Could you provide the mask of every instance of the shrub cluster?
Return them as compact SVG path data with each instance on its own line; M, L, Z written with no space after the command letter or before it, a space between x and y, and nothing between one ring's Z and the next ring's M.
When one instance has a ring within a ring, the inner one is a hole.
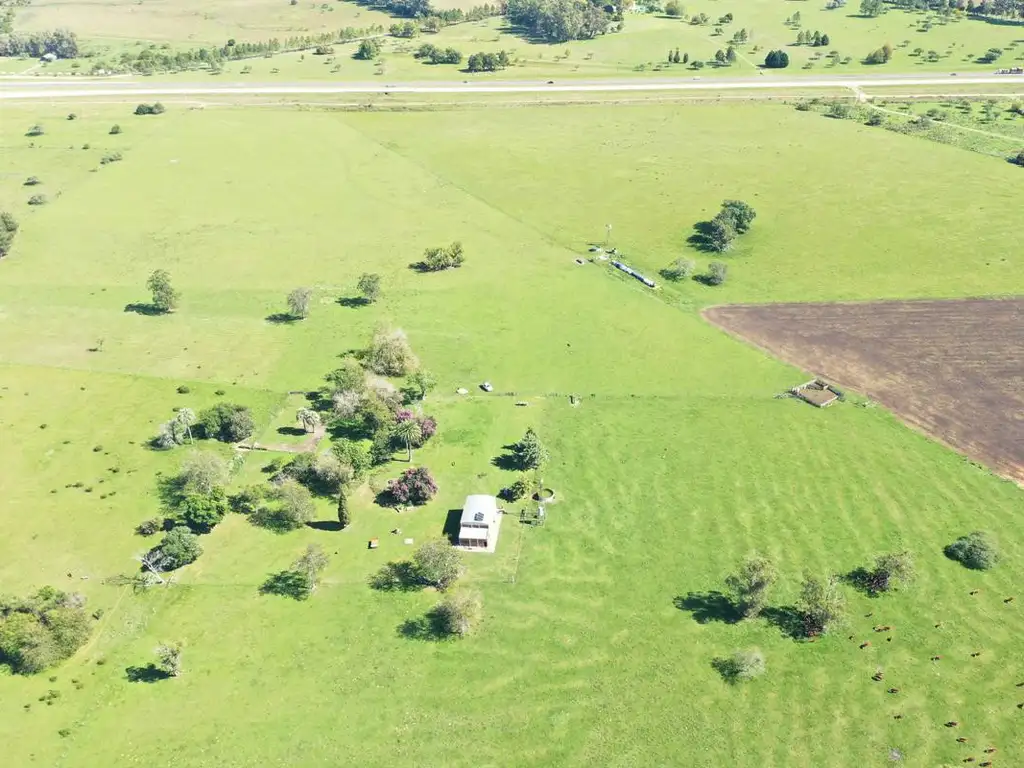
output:
M419 467L406 470L400 477L389 481L385 491L396 504L407 505L419 505L427 503L436 495L438 489L435 481L426 467Z
M88 639L91 631L90 620L84 609L86 599L78 593L66 593L50 587L45 587L26 598L0 597L0 663L8 665L13 672L23 674L36 673L73 655Z
M0 258L6 256L12 245L19 227L18 223L14 216L8 212L4 211L0 211Z
M506 68L510 62L508 55L504 49L497 53L483 52L470 55L467 60L467 70L472 73L481 72L488 72Z
M159 115L165 113L165 107L159 102L152 104L148 104L142 103L137 106L134 112L135 115Z
M418 266L425 271L442 271L448 269L461 267L465 260L463 247L461 242L456 241L446 248L436 247L425 249L423 261Z
M462 53L456 49L450 47L442 49L430 43L423 43L414 54L415 58L424 60L432 64L461 64L463 56Z

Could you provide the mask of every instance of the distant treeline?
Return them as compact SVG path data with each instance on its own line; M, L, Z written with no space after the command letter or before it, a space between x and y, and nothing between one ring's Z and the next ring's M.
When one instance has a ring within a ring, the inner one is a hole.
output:
M887 4L896 8L918 10L928 10L943 13L951 13L955 11L963 11L974 15L995 16L1011 18L1024 18L1024 0L884 0Z
M439 18L447 25L467 21L478 21L489 17L503 15L506 11L506 4L503 0L495 4L485 4L471 8L467 11L456 9L437 10L431 7L429 0L355 0L361 5L386 12L395 16L414 19Z
M56 30L29 34L18 34L0 35L0 57L31 57L38 58L48 54L52 54L59 58L67 59L76 58L79 54L79 47L75 33L65 30Z
M507 15L511 24L525 29L530 35L551 42L565 42L571 40L592 39L609 31L611 21L622 21L622 15L611 5L606 5L599 0L508 0Z

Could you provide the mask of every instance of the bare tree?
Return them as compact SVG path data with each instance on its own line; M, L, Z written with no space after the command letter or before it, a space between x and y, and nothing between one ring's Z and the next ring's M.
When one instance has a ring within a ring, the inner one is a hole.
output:
M156 648L155 652L157 656L157 667L166 674L171 677L178 677L182 672L182 646L179 644L161 644Z
M312 289L305 287L297 288L290 292L287 298L287 302L290 314L296 318L305 318L309 315L309 310L312 293Z

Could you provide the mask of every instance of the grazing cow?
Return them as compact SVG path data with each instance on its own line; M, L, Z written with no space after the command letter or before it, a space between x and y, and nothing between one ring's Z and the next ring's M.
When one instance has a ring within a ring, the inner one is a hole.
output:
M956 721L949 721L945 723L946 728L947 727L956 727L960 724Z
M1014 598L1013 596L1006 598L1002 601L1005 603L1009 603L1013 602Z
M932 662L933 661L936 661L941 660L942 657L938 655L931 657Z
M969 740L965 737L959 737L955 740L959 743L965 743Z
M989 754L993 753L997 751L997 749L993 747L985 748L984 752Z
M896 714L892 717L897 720L902 719L902 714Z
M981 590L973 590L968 593L973 596L979 594Z
M979 652L975 652L971 653L971 658L975 658L981 655L981 653Z
M871 645L870 644L870 643L871 642L867 641L859 645L859 649L863 649Z
M890 694L898 694L900 689L896 688L890 688L886 691Z

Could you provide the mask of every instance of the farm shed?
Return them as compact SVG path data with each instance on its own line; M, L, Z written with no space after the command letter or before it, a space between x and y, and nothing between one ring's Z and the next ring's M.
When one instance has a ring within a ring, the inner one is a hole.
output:
M498 507L496 497L487 495L471 495L466 497L461 517L458 541L459 546L472 549L485 550L493 552L497 542L501 518L501 512Z

